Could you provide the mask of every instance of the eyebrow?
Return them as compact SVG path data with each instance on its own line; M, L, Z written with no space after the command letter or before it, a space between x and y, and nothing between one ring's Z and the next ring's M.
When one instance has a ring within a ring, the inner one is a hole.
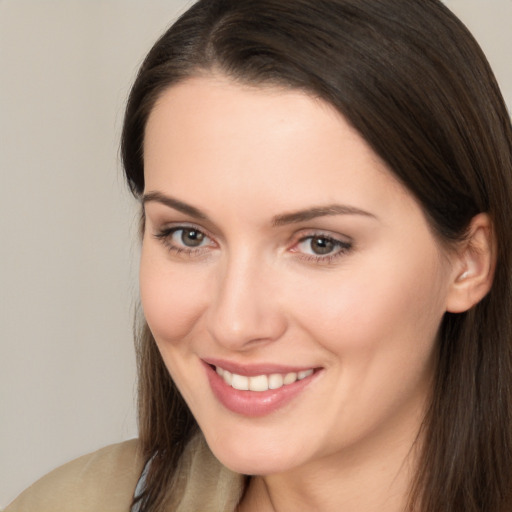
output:
M142 204L144 205L149 202L157 202L181 212L197 219L204 220L209 220L207 215L197 208L188 204L171 197L163 194L159 192L150 192L143 195L142 200Z
M272 223L275 227L307 221L318 217L338 215L359 215L373 218L377 218L374 214L358 208L346 205L335 204L331 204L326 206L321 206L275 216Z
M308 221L319 217L339 215L359 215L372 218L377 218L374 214L352 206L336 204L330 204L330 205L314 207L306 209L274 216L272 220L272 226L276 227ZM149 202L157 202L181 212L197 219L210 221L209 217L199 209L193 206L159 192L150 192L143 195L142 204L144 205Z

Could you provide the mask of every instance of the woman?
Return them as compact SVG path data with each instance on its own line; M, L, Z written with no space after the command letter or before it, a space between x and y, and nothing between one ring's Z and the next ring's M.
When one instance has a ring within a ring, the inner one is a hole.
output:
M113 463L103 454L93 466L114 474L105 493L95 481L84 495L96 493L97 504L117 493L120 467L128 475L120 493L133 498L132 511L188 510L505 511L512 507L510 319L512 130L506 108L483 54L461 23L438 0L293 0L203 0L192 6L154 46L142 66L131 93L125 117L122 151L128 183L142 206L141 300L144 313L139 343L140 457L133 446L118 448ZM61 485L82 470L83 464L57 480Z

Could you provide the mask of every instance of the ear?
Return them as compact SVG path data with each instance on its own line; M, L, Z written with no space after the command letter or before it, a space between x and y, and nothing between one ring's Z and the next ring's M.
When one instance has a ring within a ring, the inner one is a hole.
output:
M454 251L452 279L447 297L446 311L454 313L460 313L468 310L482 299L489 291L492 285L496 263L496 250L492 222L488 214L482 213L475 216L470 223L467 236Z

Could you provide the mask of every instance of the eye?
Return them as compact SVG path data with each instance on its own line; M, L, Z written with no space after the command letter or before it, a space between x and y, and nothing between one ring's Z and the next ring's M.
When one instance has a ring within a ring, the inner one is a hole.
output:
M192 248L200 247L209 240L205 234L198 230L194 228L177 228L172 232L171 237L172 242L177 245L181 245L185 247Z
M313 254L318 255L324 255L329 254L335 250L337 246L336 241L331 238L328 238L324 236L315 236L313 237L309 237L300 243L299 242L299 247L305 252L309 251Z
M352 248L352 243L347 241L342 240L323 234L317 234L313 235L302 237L292 250L292 252L299 252L307 259L312 259L318 262L329 262L333 259L346 253Z
M164 229L154 235L157 239L161 241L168 250L173 253L194 256L199 256L210 247L215 245L211 238L198 228L191 226L178 226Z

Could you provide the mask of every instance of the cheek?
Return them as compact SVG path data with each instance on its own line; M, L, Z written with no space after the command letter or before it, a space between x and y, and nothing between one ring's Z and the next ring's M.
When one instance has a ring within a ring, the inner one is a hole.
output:
M330 407L336 416L335 427L331 434L334 440L341 425L345 425L349 436L356 438L384 421L404 417L411 407L421 406L423 398L428 391L432 377L436 334L443 314L439 291L439 276L435 266L419 265L426 273L418 273L416 268L406 268L402 265L389 264L378 270L365 265L361 273L354 267L316 293L304 294L301 302L296 302L296 318L301 318L303 330L331 355L327 360L333 375L331 399L322 407Z
M143 247L141 258L139 279L141 300L145 318L158 344L165 342L177 343L186 338L193 328L204 307L201 298L206 295L202 288L207 280L202 272L181 271L180 265L171 265L160 256L154 257L151 250Z
M373 265L357 264L321 285L317 282L312 286L305 285L311 292L301 294L302 300L296 302L296 317L315 339L331 352L343 351L343 355L359 355L363 357L372 357L368 351L378 352L387 350L395 355L423 345L426 351L431 350L444 311L443 294L443 274L435 255L419 256L406 262L393 255L387 258L374 259Z

